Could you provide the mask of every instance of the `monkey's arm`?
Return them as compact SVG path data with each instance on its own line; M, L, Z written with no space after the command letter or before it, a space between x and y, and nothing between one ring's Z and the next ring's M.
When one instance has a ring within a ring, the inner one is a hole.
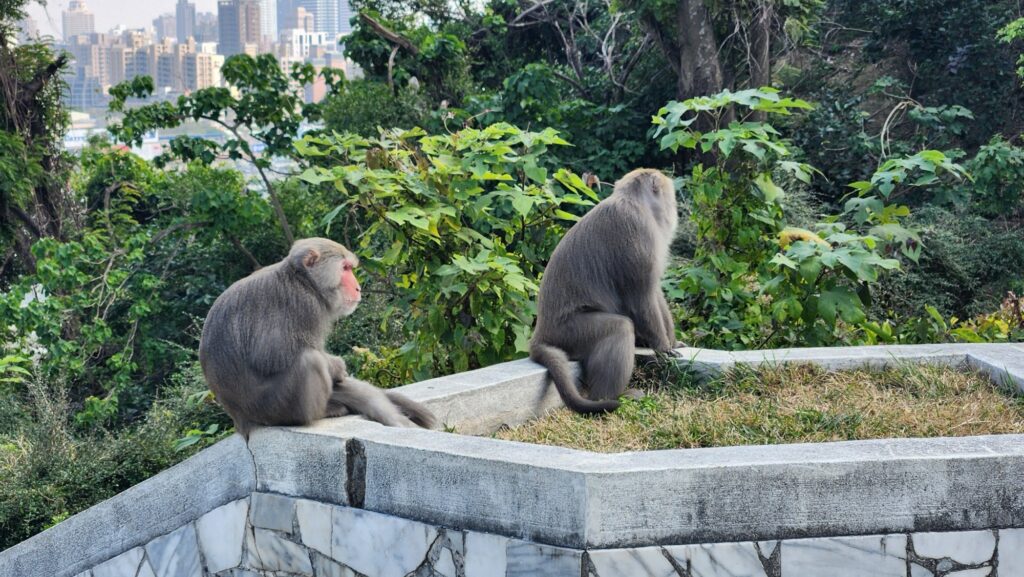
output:
M642 302L635 303L635 308L631 316L634 324L635 337L637 344L649 347L657 351L666 351L671 350L675 342L674 333L674 326L669 328L672 322L664 296L658 289L654 294L648 293L642 297Z
M342 381L348 377L347 366L345 362L341 357L325 354L327 359L330 377L336 383Z
M667 340L671 344L670 348L675 348L676 343L675 322L673 318L668 304L664 294L659 288L657 291L658 306L663 323L666 332Z

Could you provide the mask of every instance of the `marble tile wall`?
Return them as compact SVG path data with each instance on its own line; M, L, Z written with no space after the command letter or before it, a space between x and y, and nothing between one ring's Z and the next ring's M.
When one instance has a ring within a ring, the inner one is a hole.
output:
M257 493L213 510L196 521L102 563L75 577L664 577L1024 577L1024 529L820 538L581 551L550 546L490 534L452 530L364 510L264 493Z

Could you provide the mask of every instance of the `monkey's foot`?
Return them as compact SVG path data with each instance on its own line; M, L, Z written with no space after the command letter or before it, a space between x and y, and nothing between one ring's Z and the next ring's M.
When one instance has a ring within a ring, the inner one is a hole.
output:
M645 397L647 395L640 390L635 388L628 388L623 392L621 396L633 400L639 400Z

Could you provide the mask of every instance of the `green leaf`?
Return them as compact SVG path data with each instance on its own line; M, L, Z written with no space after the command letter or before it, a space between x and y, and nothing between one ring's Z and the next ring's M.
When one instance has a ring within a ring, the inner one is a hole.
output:
M754 180L755 184L764 196L765 201L769 203L775 203L777 199L781 198L784 194L783 190L773 182L770 175L766 173L757 176Z
M521 193L513 196L512 203L514 209L523 217L527 216L534 205L535 201L534 197L529 196Z

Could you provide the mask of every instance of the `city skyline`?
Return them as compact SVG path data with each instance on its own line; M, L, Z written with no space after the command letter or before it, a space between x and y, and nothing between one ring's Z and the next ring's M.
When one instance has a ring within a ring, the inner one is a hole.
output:
M175 14L177 0L146 0L145 2L129 3L122 0L86 0L86 4L95 17L95 28L97 32L105 32L118 25L123 25L128 28L153 28L153 20L164 14ZM40 34L51 36L59 40L63 39L62 28L62 12L67 10L72 0L49 0L45 8L35 3L29 6L27 12L35 21ZM217 12L217 0L190 0L195 6L196 12Z

